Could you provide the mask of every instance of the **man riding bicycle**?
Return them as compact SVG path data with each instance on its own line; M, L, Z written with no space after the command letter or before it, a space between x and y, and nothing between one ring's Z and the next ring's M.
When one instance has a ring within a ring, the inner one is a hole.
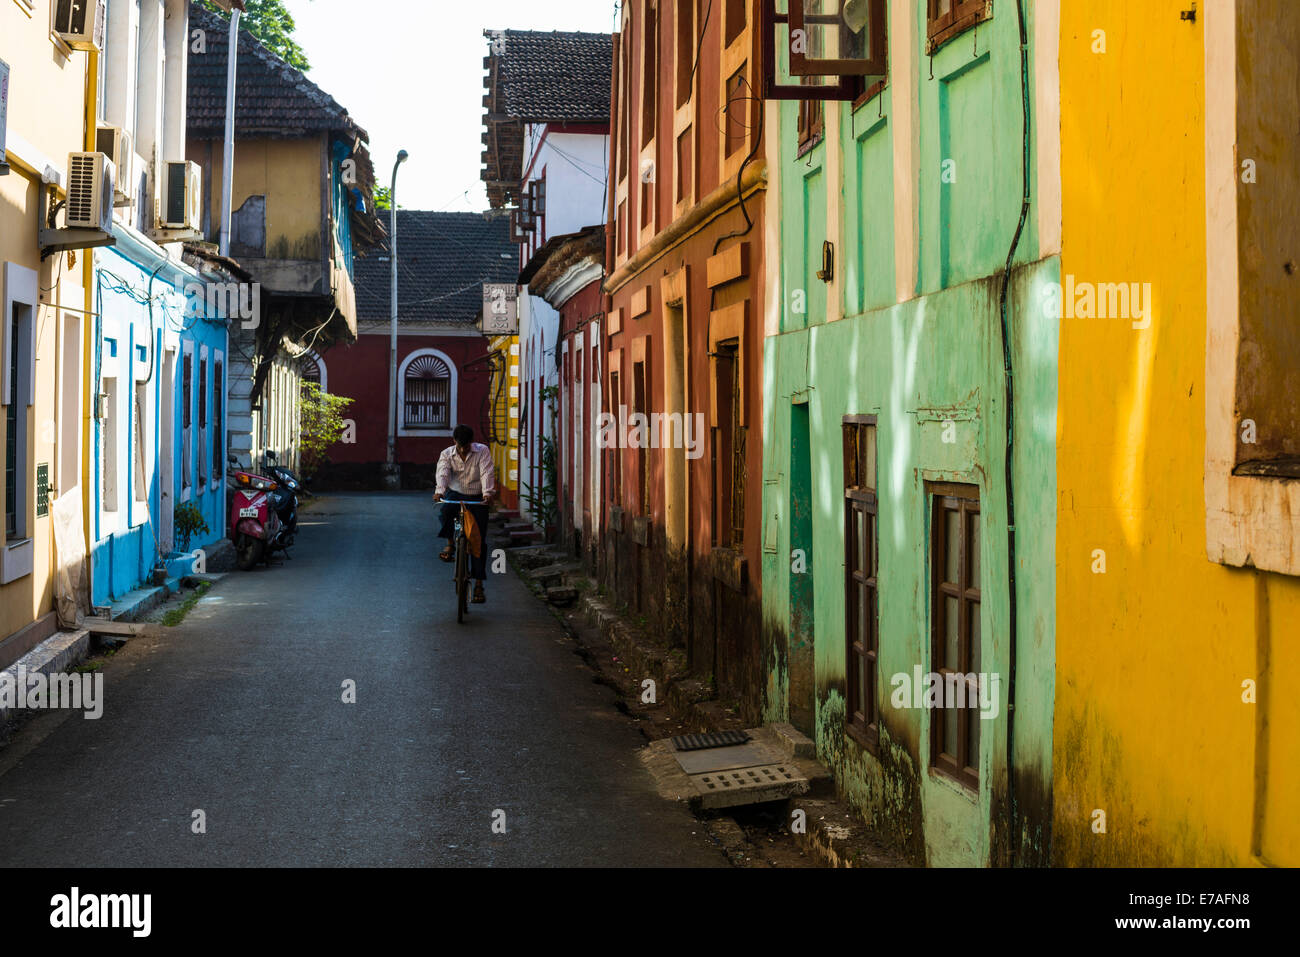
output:
M442 502L440 536L449 542L438 557L449 563L455 561L454 523L460 509L459 503L464 502L480 531L482 543L477 556L472 556L471 576L476 580L472 603L485 603L484 584L487 558L486 537L489 504L497 493L494 463L488 446L473 441L473 430L463 423L452 431L455 444L442 452L438 461L434 502Z

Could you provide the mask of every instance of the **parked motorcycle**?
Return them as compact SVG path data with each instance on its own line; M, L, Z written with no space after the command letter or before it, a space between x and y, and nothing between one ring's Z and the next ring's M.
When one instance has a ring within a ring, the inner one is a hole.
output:
M294 494L279 484L275 479L235 468L229 472L229 535L236 549L236 564L242 570L250 570L263 560L268 560L275 551L288 549L293 543L293 536L280 517L282 512L294 510ZM237 464L232 455L232 464Z
M278 515L290 536L295 535L298 522L297 513L301 497L307 494L304 488L304 483L288 468L275 463L275 452L267 451L265 472L279 485L282 492L277 509Z

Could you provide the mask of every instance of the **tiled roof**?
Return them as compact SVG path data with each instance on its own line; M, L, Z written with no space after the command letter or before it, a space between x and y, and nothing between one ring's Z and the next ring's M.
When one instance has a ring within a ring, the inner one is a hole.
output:
M477 213L449 213L398 209L397 216L399 322L471 323L477 318L482 306L482 282L514 282L518 275L518 247L509 240L507 217L488 218ZM390 319L390 271L389 246L386 239L355 261L355 290L358 318L361 322ZM388 214L381 211L386 223Z
M240 30L236 82L236 139L269 137L294 138L329 130L347 131L368 140L366 132L358 126L338 102L266 48L247 31ZM190 5L190 29L206 32L206 52L188 54L188 93L187 132L195 139L222 138L224 131L229 21L192 1Z
M502 208L518 200L518 186L524 160L523 123L609 123L612 64L612 37L605 33L505 31L486 31L489 53L483 62L486 70L484 104L486 108L482 175L492 208Z
M543 122L608 122L610 110L612 39L610 34L574 32L542 32L507 30L488 36L492 55L499 60L498 88L500 113L526 121Z

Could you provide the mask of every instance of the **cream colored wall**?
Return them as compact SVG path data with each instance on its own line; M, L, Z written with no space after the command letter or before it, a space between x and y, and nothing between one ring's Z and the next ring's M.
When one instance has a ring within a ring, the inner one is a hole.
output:
M59 306L84 309L84 292L81 280L84 251L77 251L75 265L65 256L52 256L42 265L36 243L37 203L42 170L49 164L66 180L67 153L83 149L85 86L88 54L69 50L50 36L48 2L36 2L34 11L16 0L0 1L0 56L10 67L6 154L12 172L0 179L0 266L7 261L37 272L42 301L34 315L36 359L35 405L22 411L27 416L29 493L25 506L34 549L33 572L0 587L0 641L52 609L52 576L54 560L50 517L35 519L35 466L47 462L52 483L57 480L61 364L59 360L65 317L80 318L80 312L64 313ZM0 416L0 449L6 439L4 419ZM80 409L63 409L64 415L79 417ZM80 455L80 445L63 453ZM0 495L5 480L0 471ZM0 267L0 294L4 281Z
M279 259L321 259L323 254L321 239L323 138L236 141L231 206L236 211L252 195L266 196L267 257ZM211 212L211 239L215 241L219 231L223 167L220 141L189 141L188 158L204 167L209 185L209 208Z

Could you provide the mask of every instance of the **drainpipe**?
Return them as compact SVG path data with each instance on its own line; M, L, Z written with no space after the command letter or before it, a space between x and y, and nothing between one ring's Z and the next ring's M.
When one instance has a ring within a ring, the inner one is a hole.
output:
M1025 226L1030 206L1030 134L1028 58L1027 34L1023 0L1017 0L1021 65L1022 117L1022 200L1018 225L1007 255L1000 292L1000 315L1004 370L1004 399L1006 407L1006 434L1004 472L1007 518L1007 544L1009 656L1006 754L1009 845L1009 864L1015 866L1020 840L1018 829L1015 792L1014 735L1017 642L1016 563L1016 537L1013 459L1014 431L1014 396L1012 354L1008 328L1008 295L1013 259Z
M81 465L80 471L85 559L86 596L89 608L93 614L93 575L92 542L94 525L92 513L93 497L91 493L94 425L93 397L98 388L98 381L92 382L92 371L95 294L94 268L95 250L82 250L83 317L82 322L82 361L81 390L82 394ZM86 57L87 71L85 89L83 150L94 151L96 147L98 99L102 92L98 89L100 51L91 50ZM38 188L47 189L43 181Z
M397 274L397 231L395 187L398 168L409 157L407 151L400 150L393 168L389 194L390 206L390 315L391 325L390 348L389 412L388 421L389 427L387 449L387 481L393 483L396 470L395 453L396 426L397 356L398 279Z
M239 7L234 7L231 12L227 57L227 80L223 156L220 239L219 250L223 257L229 257L233 168L234 124L238 31L241 13Z

